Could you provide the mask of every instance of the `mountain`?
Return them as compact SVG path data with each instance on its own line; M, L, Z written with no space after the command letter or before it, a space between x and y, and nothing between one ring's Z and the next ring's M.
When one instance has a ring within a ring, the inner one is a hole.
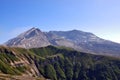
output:
M67 48L50 46L39 48L23 49L25 48L8 47L0 46L0 80L41 80L48 80L46 79L55 80L120 80L120 59L118 58L106 56L89 54L88 53L80 52Z
M33 48L38 47L42 47L50 45L50 44L44 33L42 32L37 28L31 28L31 29L19 35L15 38L12 39L5 43L7 46L18 47L28 48L32 48L35 47Z
M51 31L46 34L49 36L49 34L57 36L73 43L75 46L71 47L73 48L76 50L77 50L90 53L97 54L95 53L99 54L106 55L116 56L120 56L120 44L118 43L117 43L110 41L100 38L93 34L88 32L85 32L77 30L73 30L69 31ZM55 38L50 37L50 39L48 38L51 42L51 38L52 38L53 42ZM68 46L70 47L72 46Z
M79 30L63 31L55 31L43 32L41 31L37 28L33 28L21 34L15 38L12 39L6 42L5 45L15 47L32 48L44 47L49 45L58 46L63 46L73 48L76 50L89 53L95 54L108 55L115 56L119 57L120 55L120 44L100 38L93 34L88 32L84 32Z

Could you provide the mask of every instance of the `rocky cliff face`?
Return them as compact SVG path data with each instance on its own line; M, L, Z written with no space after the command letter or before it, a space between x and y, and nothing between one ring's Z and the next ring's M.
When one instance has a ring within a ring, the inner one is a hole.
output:
M15 38L12 39L5 43L7 46L29 48L33 48L44 47L50 45L59 46L63 46L73 48L76 50L83 51L81 52L86 52L96 54L109 55L116 56L120 56L120 44L116 43L106 40L102 39L91 33L87 32L79 31L79 30L63 31L57 31L43 32L41 31L37 28L33 28L21 34Z

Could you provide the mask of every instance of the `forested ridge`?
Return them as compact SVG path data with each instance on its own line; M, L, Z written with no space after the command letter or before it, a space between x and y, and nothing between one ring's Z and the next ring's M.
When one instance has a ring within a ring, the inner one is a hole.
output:
M82 52L79 52L69 48L60 47L48 46L49 47L35 48L29 49L19 48L1 47L0 48L0 69L1 73L15 75L19 75L31 73L33 76L42 77L53 80L120 80L120 59L118 58L108 56L96 55L86 53ZM38 73L34 68L34 67L31 68L31 65L35 65L38 71ZM31 69L35 70L33 71L35 72L31 72ZM22 60L24 61L21 61Z

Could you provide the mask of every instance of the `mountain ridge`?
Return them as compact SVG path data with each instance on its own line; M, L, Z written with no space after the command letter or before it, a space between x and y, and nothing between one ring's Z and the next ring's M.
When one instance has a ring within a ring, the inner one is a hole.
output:
M56 31L42 32L40 29L36 28L31 28L31 29L17 36L17 37L10 40L5 43L5 45L13 47L17 47L32 48L44 47L49 45L58 46L62 46L74 48L74 49L79 51L91 53L96 54L108 55L115 56L120 56L120 52L119 47L120 49L120 44L100 38L93 34L93 33L81 31L79 30L62 31Z

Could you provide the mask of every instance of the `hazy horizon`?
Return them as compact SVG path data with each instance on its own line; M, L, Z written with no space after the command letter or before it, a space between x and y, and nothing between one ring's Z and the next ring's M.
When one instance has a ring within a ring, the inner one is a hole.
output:
M26 0L22 0L18 1L14 0L1 0L0 3L0 12L1 10L0 17L0 44L1 44L27 30L31 28L32 27L37 27L43 31L49 31L53 30L62 31L72 30L75 29L87 32L90 32L104 39L105 39L120 43L120 21L119 23L120 19L120 1L118 0L59 0L30 0L32 1Z

